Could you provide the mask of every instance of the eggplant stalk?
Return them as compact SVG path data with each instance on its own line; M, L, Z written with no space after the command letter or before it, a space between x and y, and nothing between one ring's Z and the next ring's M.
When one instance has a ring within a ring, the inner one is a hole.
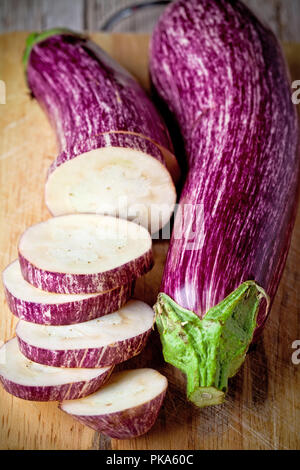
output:
M228 379L235 375L245 359L247 351L252 340L254 331L257 325L256 321L261 301L264 297L267 302L267 310L269 302L268 296L263 289L253 281L247 281L242 284L221 302L209 310L201 320L195 313L180 306L164 293L159 294L157 302L154 307L156 314L156 322L163 348L164 360L176 367L186 374L187 380L187 396L189 400L199 407L221 404L224 400L228 385Z

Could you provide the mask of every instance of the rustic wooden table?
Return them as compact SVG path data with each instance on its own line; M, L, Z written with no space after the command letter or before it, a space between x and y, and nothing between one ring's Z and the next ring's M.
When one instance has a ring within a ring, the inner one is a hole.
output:
M151 366L158 369L168 376L170 386L163 408L155 425L149 433L137 439L121 441L111 440L75 421L58 410L57 403L27 402L11 396L0 387L0 449L204 449L300 449L300 403L299 399L300 379L300 366L292 362L292 343L300 337L300 215L299 211L285 271L265 330L257 345L253 348L241 370L231 382L226 404L201 410L185 402L185 381L183 375L163 362L158 337L153 333L143 354L125 363L125 367ZM36 101L31 99L26 86L21 60L27 33L10 33L0 35L0 76L7 85L6 104L0 106L0 271L17 256L17 241L26 227L49 217L43 198L44 181L47 169L55 157L56 151L54 135L46 118ZM145 88L149 87L147 62L148 36L132 34L126 35L107 35L96 33L91 37L117 60L134 74ZM168 244L164 242L154 242L155 268L137 283L136 296L153 305L158 291ZM8 310L2 287L0 293L0 340L6 340L13 336L16 320ZM300 44L285 44L284 49L292 74L293 79L300 78Z
M48 28L56 26L66 26L74 29L95 31L100 30L107 18L121 8L135 3L148 0L0 0L0 32L20 30L31 30ZM243 0L247 5L264 21L270 26L281 41L300 42L300 0ZM148 11L144 10L130 19L119 24L115 31L150 32L155 19L162 9L158 7Z

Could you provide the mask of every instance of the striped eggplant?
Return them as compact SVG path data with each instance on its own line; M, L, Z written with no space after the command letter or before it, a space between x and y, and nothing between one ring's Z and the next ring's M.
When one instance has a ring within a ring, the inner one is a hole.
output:
M28 359L19 351L17 338L13 338L5 343L0 350L1 356L3 359L0 363L0 382L7 392L19 398L32 401L55 401L79 399L93 393L97 390L108 380L113 369L113 366L98 369L78 368L69 369L49 366L36 363Z
M186 373L188 398L200 406L222 403L229 378L238 370L253 338L261 332L280 280L288 252L295 218L299 175L298 122L296 111L291 99L290 80L280 47L274 35L239 1L211 0L177 0L166 9L153 32L150 50L150 66L152 80L158 94L166 103L178 124L183 136L188 166L188 173L180 199L159 296L155 307L157 324L160 333L165 359Z
M161 223L165 224L170 218L176 198L175 188L166 165L175 178L178 168L167 129L159 114L145 92L133 77L95 44L81 35L62 29L53 29L40 34L34 33L28 37L24 58L24 62L28 84L32 93L46 112L56 132L59 149L59 154L55 162L50 167L45 189L46 204L53 215L59 215L77 212L95 212L132 218L134 217L145 226L151 225L148 210L159 211L159 205L165 205ZM153 232L161 227L153 222ZM124 201L118 204L120 198Z
M154 314L153 309L143 302L136 300L130 300L124 307L117 311L99 318L74 325L60 326L35 325L24 321L19 321L16 328L16 332L20 350L28 359L41 364L57 367L78 368L100 368L123 362L139 354L145 346L152 329L154 320Z
M97 214L70 214L63 216L54 217L28 228L21 236L18 247L19 260L22 276L29 283L39 289L59 294L79 294L104 293L117 287L131 283L151 269L153 265L152 246L151 236L145 228L132 222L123 219Z
M127 370L113 374L108 382L98 391L85 399L63 401L59 406L61 410L69 414L82 423L98 431L116 439L125 439L137 437L148 432L155 422L163 402L166 392L168 384L167 379L157 371L149 368L142 369Z
M23 279L20 267L18 260L14 260L4 271L2 275L5 295L9 309L17 317L27 322L44 325L68 325L92 320L120 309L129 299L133 295L135 281L101 293L81 294L60 294L44 291L36 288Z

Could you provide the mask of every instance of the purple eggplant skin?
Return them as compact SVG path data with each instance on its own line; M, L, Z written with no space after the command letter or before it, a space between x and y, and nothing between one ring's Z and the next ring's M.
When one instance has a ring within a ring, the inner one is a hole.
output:
M31 345L23 340L18 334L18 329L16 329L16 333L18 340L19 348L23 355L34 362L50 366L72 368L100 368L117 364L125 361L137 355L142 351L146 344L152 329L150 329L137 336L102 347L96 348L70 350L54 350L46 349Z
M299 127L296 110L291 98L290 80L280 47L274 35L239 1L211 0L177 0L167 7L153 32L150 49L150 67L152 81L159 96L166 102L182 132L189 169L181 196L160 290L169 295L176 303L201 317L245 281L253 280L264 289L273 301L285 264L296 214L299 174ZM260 333L266 319L266 308L260 308L255 336Z
M135 282L120 286L114 289L89 298L78 301L53 304L44 304L20 299L16 297L4 286L5 295L9 309L14 315L22 320L37 324L50 325L66 325L79 323L91 320L113 312L118 310L133 296Z
M76 382L53 386L36 386L34 385L30 386L24 385L11 381L0 375L0 382L5 390L12 395L25 400L34 401L57 401L77 399L85 397L97 391L109 378L114 367L110 367L107 371L92 379L87 381Z
M165 390L148 402L132 408L102 415L87 416L71 415L75 419L97 431L105 434L114 439L125 439L138 437L148 432L154 424L156 420L166 394L166 390ZM62 407L59 408L64 411Z
M141 276L149 271L153 266L153 260L152 249L149 250L137 258L125 264L102 273L86 274L70 274L58 272L52 272L41 269L31 263L19 251L19 260L22 273L25 280L37 288L50 292L65 294L72 294L104 292L115 289L117 287L135 281L137 277Z
M94 43L86 38L70 31L56 29L29 36L24 57L24 62L28 85L33 95L45 111L51 123L55 130L61 155L57 158L60 163L73 158L79 154L98 148L103 144L103 134L115 132L133 133L150 140L173 153L171 141L166 127L161 117L146 93L134 78ZM152 156L156 158L159 152L159 159L163 162L163 157L157 149ZM131 149L133 144L129 136L127 142ZM108 145L104 138L104 147ZM153 149L153 145L150 149L150 156Z

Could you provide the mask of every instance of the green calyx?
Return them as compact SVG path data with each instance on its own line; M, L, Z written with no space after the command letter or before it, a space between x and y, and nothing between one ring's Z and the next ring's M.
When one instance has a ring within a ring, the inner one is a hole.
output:
M34 45L54 35L69 34L76 36L83 37L81 35L66 28L51 28L53 29L46 30L42 32L34 32L29 35L26 40L26 45L22 60L26 73L27 66L31 51Z
M236 373L244 361L256 327L256 321L261 299L265 298L269 302L268 297L264 290L253 281L246 281L216 306L210 309L201 320L194 312L181 307L166 294L160 293L154 307L156 315L156 322L160 336L165 361L176 367L186 374L187 380L187 398L197 406L201 407L219 404L224 401L228 385L228 379Z

